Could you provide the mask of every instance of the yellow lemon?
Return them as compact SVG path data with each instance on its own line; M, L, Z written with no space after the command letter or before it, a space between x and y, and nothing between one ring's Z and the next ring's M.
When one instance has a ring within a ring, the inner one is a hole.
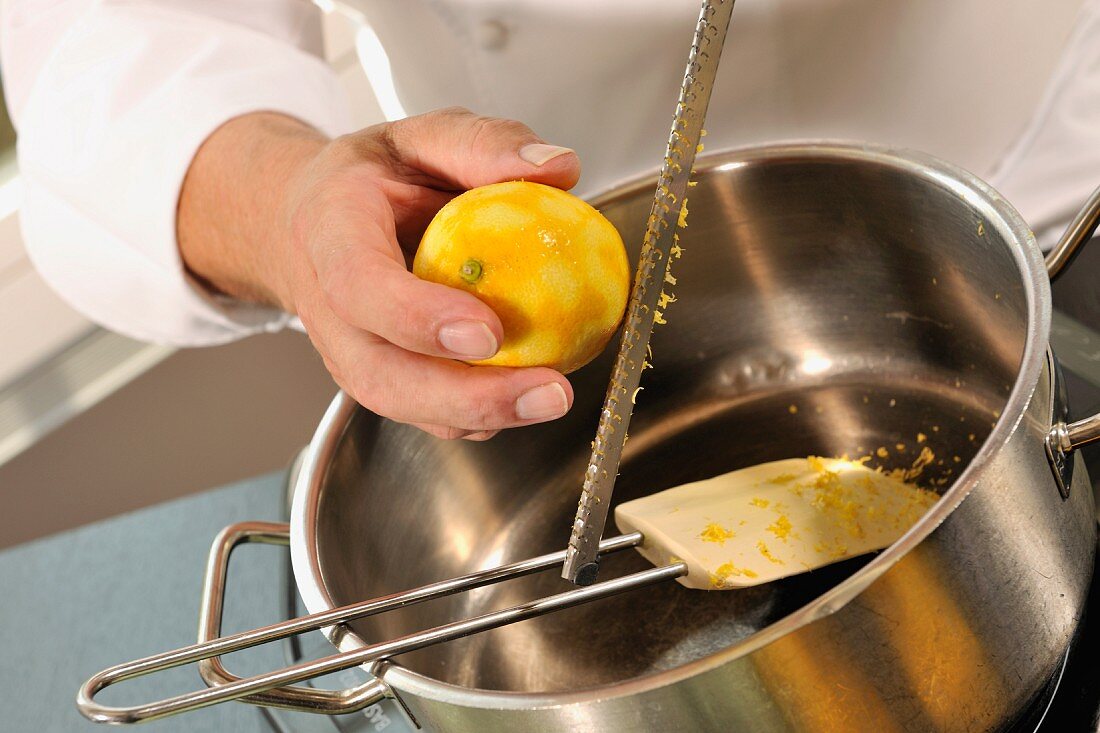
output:
M518 181L483 186L458 195L438 212L425 232L414 260L413 272L420 278L468 291L490 306L503 322L504 340L496 356L474 363L513 367L546 366L568 374L597 357L617 328L624 314L629 288L629 267L623 241L614 226L592 206L565 191L541 184Z

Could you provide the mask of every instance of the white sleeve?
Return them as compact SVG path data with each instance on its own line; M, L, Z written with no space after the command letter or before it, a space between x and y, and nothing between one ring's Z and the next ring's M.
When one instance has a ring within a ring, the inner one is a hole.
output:
M1041 248L1046 251L1054 246L1068 224L1100 180L1100 0L1087 0L1080 11L1062 57L1039 105L1027 128L989 179L992 185L1019 210L1033 230Z
M333 136L349 129L346 99L335 75L316 54L320 52L319 10L300 0L5 0L0 38L6 97L19 134L17 146L25 198L20 217L28 254L43 277L67 302L101 325L134 338L180 345L210 345L285 326L289 317L280 311L211 296L186 276L177 248L175 221L180 186L197 148L216 128L229 119L256 110L289 114Z

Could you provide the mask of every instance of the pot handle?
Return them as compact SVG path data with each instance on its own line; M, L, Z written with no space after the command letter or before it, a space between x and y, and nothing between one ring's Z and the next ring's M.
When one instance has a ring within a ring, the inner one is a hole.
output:
M1069 424L1063 421L1058 421L1053 424L1045 439L1045 450L1060 492L1064 500L1069 497L1073 469L1072 454L1077 449L1100 440L1100 413Z
M82 685L77 696L77 707L85 717L97 723L122 724L148 721L230 700L239 700L298 711L334 714L358 711L388 696L388 686L376 678L360 686L340 691L329 691L288 685L328 673L350 668L372 660L358 659L342 664L350 655L346 653L246 679L235 678L219 664L209 663L214 657L307 631L325 628L349 619L338 609L224 637L217 636L220 627L229 557L236 546L246 542L289 545L289 527L285 523L246 522L228 526L218 534L211 548L204 582L198 644L111 667L96 674ZM112 684L195 662L206 663L202 673L210 688L136 706L110 707L95 701L95 695ZM213 680L224 677L234 682L213 684Z
M307 712L348 712L366 707L390 694L387 685L377 678L362 686L338 692L289 687L294 683L388 659L409 652L680 577L687 573L687 565L681 562L647 570L451 622L396 638L244 679L235 678L222 668L207 666L207 675L213 671L235 680L145 704L126 707L111 707L95 701L96 694L116 683L204 660L313 630L317 630L561 566L567 553L561 551L485 569L385 596L222 637L210 638L191 645L111 667L91 676L78 690L77 707L92 722L122 724L152 720L228 701L241 699L261 703ZM225 573L231 549L242 542L288 544L287 525L254 522L228 526L216 539L208 566L208 581L203 600L202 637L211 637L220 623ZM639 532L601 540L600 553L616 552L640 545L644 538Z
M201 601L198 643L210 642L220 637L228 566L231 554L238 545L253 542L265 544L288 546L290 539L289 525L283 523L255 522L239 522L224 528L213 541L207 565ZM387 686L375 677L364 684L342 690L326 690L302 686L285 686L239 698L242 702L297 711L332 715L356 712L377 703L387 696ZM201 677L211 687L237 682L242 679L227 670L218 656L200 660L198 666Z
M1055 281L1072 262L1083 246L1092 237L1100 223L1100 186L1093 193L1063 234L1058 243L1045 259L1048 276L1051 282Z
M1072 453L1079 448L1100 440L1100 414L1067 424L1064 420L1064 415L1055 414L1053 424L1045 439L1045 449L1060 492L1064 498L1068 498L1072 473ZM1056 246L1045 258L1046 269L1052 282L1063 273L1083 247L1092 237L1100 224L1100 186L1093 193L1066 230ZM1064 388L1064 383L1055 369L1054 377L1057 382L1053 399L1058 400L1058 391Z

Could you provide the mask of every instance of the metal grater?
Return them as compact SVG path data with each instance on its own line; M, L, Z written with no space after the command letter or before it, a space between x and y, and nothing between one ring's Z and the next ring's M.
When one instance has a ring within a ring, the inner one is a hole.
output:
M594 583L598 572L598 549L604 528L633 407L648 352L653 325L669 296L661 297L666 281L673 284L668 268L676 238L675 231L683 209L704 120L735 0L705 0L697 23L666 152L646 230L616 361L604 402L561 576L580 586Z

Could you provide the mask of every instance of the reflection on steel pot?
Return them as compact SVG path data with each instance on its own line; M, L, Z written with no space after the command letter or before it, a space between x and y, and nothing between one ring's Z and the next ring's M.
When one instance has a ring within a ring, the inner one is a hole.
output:
M1047 271L1028 227L1008 204L974 176L923 155L871 146L805 144L746 149L700 158L682 259L673 262L676 301L652 339L655 369L646 372L614 499L622 501L748 465L804 455L874 455L872 466L910 467L924 448L933 453L920 481L943 492L943 499L900 540L883 552L759 587L726 593L695 591L668 582L406 654L371 666L375 681L361 689L306 701L276 688L253 701L332 712L347 711L392 694L427 731L969 731L1003 729L1040 694L1062 660L1082 612L1096 542L1092 492L1075 448L1100 437L1095 419L1066 427L1055 363L1047 345L1051 311ZM289 536L296 580L311 613L564 548L613 353L573 376L576 406L562 421L503 433L487 443L444 442L361 410L342 394L334 401L312 442L296 488ZM327 629L343 651L568 589L551 570ZM644 179L618 187L592 202L634 243L640 243L653 187ZM633 551L604 559L601 580L648 567ZM1075 227L1072 246L1086 240L1100 213L1097 195ZM220 665L205 666L208 682L228 680Z

